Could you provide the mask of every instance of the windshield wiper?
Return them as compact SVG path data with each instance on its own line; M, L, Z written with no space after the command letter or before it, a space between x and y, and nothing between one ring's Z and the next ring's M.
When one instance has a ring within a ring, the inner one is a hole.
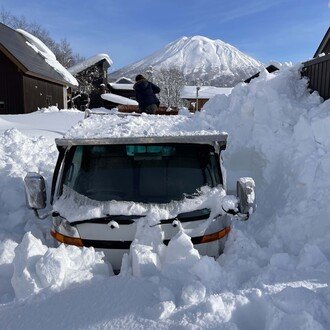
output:
M176 216L176 217L169 219L160 220L159 223L160 224L164 224L171 223L175 220L179 220L181 222L186 222L202 220L208 219L210 215L211 211L210 209L206 208L202 209L181 213Z
M115 221L119 224L126 225L134 223L134 220L145 217L145 215L106 215L108 216L98 218L94 218L82 220L75 221L70 223L72 226L77 225L83 223L92 223L103 224L107 224L111 221Z

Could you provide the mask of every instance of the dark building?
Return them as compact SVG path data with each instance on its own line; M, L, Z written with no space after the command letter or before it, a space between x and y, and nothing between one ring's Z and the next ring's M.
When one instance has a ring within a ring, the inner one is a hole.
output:
M309 87L313 90L317 91L325 100L330 98L330 26L326 33L316 51L312 60L307 61L303 63L302 75L309 79Z
M98 54L94 56L70 68L69 67L69 72L78 80L79 84L79 88L76 95L88 95L89 99L89 108L96 108L104 106L104 102L102 98L101 99L101 94L105 93L108 77L108 68L112 65L112 61L107 54ZM79 98L75 98L75 103L76 105L81 103ZM80 108L79 106L76 107Z
M280 69L275 66L275 65L272 64L270 65L265 68L268 72L268 73L272 73ZM258 77L260 75L260 71L258 72L254 75L243 81L246 83L250 83L251 80Z
M313 58L317 58L320 54L324 53L325 54L329 54L330 52L330 27L329 27L319 46L313 57Z
M44 57L27 44L27 39L20 33L1 23L0 24L0 114L16 114L27 113L35 111L39 108L54 105L60 108L66 107L67 96L66 89L70 84L67 80L50 65L46 62Z
M134 84L134 82L130 79L123 77L115 81L107 84L107 88L110 93L124 97L130 99L135 100L135 92L133 88ZM104 106L109 109L111 109L118 106L120 104L114 102L108 101L104 101Z

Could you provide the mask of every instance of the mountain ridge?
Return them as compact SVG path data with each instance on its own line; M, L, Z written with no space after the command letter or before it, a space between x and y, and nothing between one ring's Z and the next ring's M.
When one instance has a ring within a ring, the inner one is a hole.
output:
M264 66L261 62L243 53L233 46L219 39L214 40L206 37L197 35L189 37L184 36L173 41L166 45L161 49L144 58L126 66L109 74L109 78L114 80L122 76L128 76L132 78L137 74L146 72L151 67L155 70L162 68L166 68L177 67L185 76L188 84L195 84L198 78L204 85L207 84L217 86L232 86L258 72Z

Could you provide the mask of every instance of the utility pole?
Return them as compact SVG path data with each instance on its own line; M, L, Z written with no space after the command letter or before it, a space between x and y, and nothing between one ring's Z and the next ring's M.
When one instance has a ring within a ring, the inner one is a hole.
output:
M195 111L197 110L198 112L199 108L199 104L198 99L199 95L199 91L201 87L200 88L200 83L199 79L197 79L196 94L196 98Z
M146 72L148 76L149 77L147 77L149 81L153 82L153 66L149 66L148 70Z

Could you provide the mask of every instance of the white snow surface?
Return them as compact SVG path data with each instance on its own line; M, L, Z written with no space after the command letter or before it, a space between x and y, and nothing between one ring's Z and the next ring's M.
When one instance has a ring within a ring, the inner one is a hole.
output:
M189 113L183 115L171 116L150 115L143 113L139 116L133 116L129 115L125 116L109 115L106 116L92 115L85 120L72 127L63 137L67 139L72 138L117 138L134 136L135 137L166 136L182 136L219 134L221 135L227 133L216 130L207 122L202 123L195 120L194 116ZM102 94L106 95L110 94Z
M62 196L54 203L53 209L59 212L70 222L94 218L98 218L103 217L109 214L138 215L144 216L149 225L159 224L159 220L175 218L178 214L193 211L197 209L203 209L207 208L211 209L211 213L209 217L209 221L205 221L202 226L191 230L187 230L191 236L198 236L202 235L209 224L217 215L222 214L222 198L227 197L224 189L220 186L212 189L206 186L201 188L198 196L193 199L189 198L185 198L180 201L175 201L165 204L147 204L141 203L112 201L100 202L81 195L65 185Z
M173 329L330 329L330 292L329 288L330 260L330 205L328 199L330 192L330 101L323 102L317 93L309 93L306 79L301 79L297 67L286 67L273 74L264 72L249 84L238 84L229 96L216 96L206 104L203 111L193 116L197 126L229 131L228 149L223 153L231 189L239 177L251 177L255 178L258 209L246 222L232 221L232 228L223 254L216 260L198 254L186 233L179 231L166 248L159 243L161 238L158 226L150 227L141 221L130 254L124 257L121 275L111 277L111 268L97 251L63 246L55 248L49 234L49 220L39 221L25 208L22 180L27 171L38 171L45 176L48 191L57 152L48 128L59 132L74 116L77 123L83 116L70 111L40 112L27 115L0 116L0 182L2 189L0 193L0 328L25 329L120 329L124 328ZM36 136L25 135L29 126ZM150 117L140 116L147 124Z
M64 78L64 80L74 86L78 86L78 82L77 81L68 70L63 67L57 60L55 55L53 53L41 40L29 33L21 29L17 29L16 31L22 35L23 35L26 40L27 45L29 45L34 51L42 56L48 64Z
M161 49L150 55L132 64L126 66L114 72L110 73L109 78L114 80L123 76L127 76L133 78L138 74L145 72L151 67L156 71L163 68L170 68L177 67L183 73L188 84L195 84L198 79L207 85L220 86L234 86L239 82L243 81L258 72L263 67L262 63L243 53L233 46L218 39L213 40L203 36L192 36L190 37L182 37L168 44Z
M111 67L112 63L113 63L108 54L97 54L93 56L73 66L68 69L70 73L74 75L88 68L99 62L99 61L106 60Z

